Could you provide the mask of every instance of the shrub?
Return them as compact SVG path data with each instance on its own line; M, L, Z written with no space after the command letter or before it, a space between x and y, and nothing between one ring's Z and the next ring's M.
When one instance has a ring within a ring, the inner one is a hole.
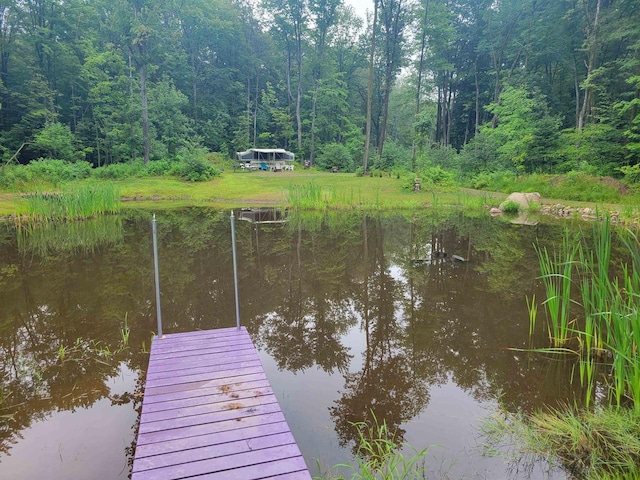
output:
M444 169L438 165L434 166L428 166L424 167L419 171L417 176L421 178L425 186L439 186L446 187L455 185L455 176L453 172Z
M92 176L95 178L104 180L109 179L120 179L145 176L145 167L142 162L136 161L137 162L119 163L111 164L107 166L97 168L92 171Z
M145 166L144 170L146 175L150 176L154 176L171 175L174 168L175 162L171 162L167 160L154 160L156 161L151 161Z
M624 179L627 183L632 184L640 184L640 164L636 164L631 166L623 166L619 169L624 175Z
M69 127L59 122L47 122L43 128L36 134L31 148L39 153L44 153L52 158L69 161L84 160L84 153L75 149L76 138Z
M502 207L502 211L506 213L518 213L520 209L520 205L516 202L512 200L508 200Z
M354 164L352 156L344 145L337 143L332 143L324 146L321 153L316 160L316 166L321 169L328 170L334 167L338 167L340 171L350 172L354 170Z
M220 171L210 162L206 158L207 153L206 149L199 147L182 147L179 151L177 156L179 160L180 168L179 167L180 176L185 179L191 181L206 181L216 176L220 175Z
M0 185L4 188L11 189L15 188L19 190L23 186L32 182L33 172L23 165L5 165L0 168Z
M385 144L381 158L375 158L374 167L377 169L385 171L389 171L395 168L401 168L408 169L411 162L411 150L400 145L389 139Z

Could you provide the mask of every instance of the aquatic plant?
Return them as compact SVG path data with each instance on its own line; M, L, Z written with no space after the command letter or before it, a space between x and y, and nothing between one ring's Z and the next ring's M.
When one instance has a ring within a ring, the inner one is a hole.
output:
M570 237L566 231L560 251L556 250L551 255L546 247L536 247L541 272L541 276L546 292L546 299L543 304L548 315L548 333L553 347L559 347L565 344L569 336L572 275L574 260L578 250L579 243ZM531 304L529 308L531 314Z
M369 204L365 204L362 194L351 189L346 189L342 190L331 187L322 187L314 182L310 182L302 185L289 185L286 195L285 203L287 207L299 210L322 210L330 208L338 209L351 208L357 206L369 208L381 208L380 199L378 190L374 194L374 198Z
M314 478L319 479L342 480L415 480L424 478L424 458L427 452L427 447L406 457L401 450L402 445L398 444L393 433L389 429L385 421L380 423L372 411L373 419L372 423L362 422L351 423L358 432L358 439L356 465L339 464L334 467L349 470L353 472L350 476L328 474Z
M571 474L573 478L598 479L636 479L640 477L640 417L636 411L611 407L579 412L572 408L566 406L558 409L553 409L528 415L522 413L510 414L501 409L482 423L481 430L485 441L484 450L489 456L507 455L511 462L520 464L525 467L540 458L547 458L552 466L561 467Z
M27 224L44 223L55 221L71 221L87 219L98 215L119 213L120 209L120 196L119 191L114 185L107 184L94 184L80 186L72 190L51 193L38 191L27 196L25 210L16 214L15 221L18 226Z
M537 248L547 297L544 304L548 313L548 329L552 348L544 351L556 349L565 353L572 350L563 348L573 335L577 344L573 351L579 358L578 369L580 382L586 389L586 405L590 405L597 381L602 380L608 388L610 401L620 406L628 400L636 411L640 413L640 361L637 350L640 343L640 256L640 242L636 234L630 230L622 231L618 236L631 262L622 262L614 275L610 266L613 233L609 218L605 216L595 223L593 229L593 246L589 249L583 237L573 238L566 232L561 248L551 256L545 248ZM529 303L531 332L537 317L533 306ZM609 374L604 377L595 374L600 364ZM578 300L572 300L572 288L576 288Z

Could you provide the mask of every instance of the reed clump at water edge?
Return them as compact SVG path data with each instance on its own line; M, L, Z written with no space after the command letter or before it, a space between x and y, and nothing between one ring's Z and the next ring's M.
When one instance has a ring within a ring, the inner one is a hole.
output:
M15 218L16 225L83 220L101 215L119 213L121 207L120 192L114 185L107 183L80 186L71 190L50 193L46 192L36 192L25 197L26 203L22 211L16 213Z
M593 243L589 246L584 235L573 236L567 231L560 247L551 253L545 248L537 248L546 296L543 306L546 316L550 346L531 349L535 352L566 354L577 356L573 380L580 383L585 393L584 408L567 406L534 413L530 415L501 413L487 422L484 434L495 444L495 437L514 437L520 444L520 458L525 455L544 456L558 463L575 478L599 479L604 478L640 478L640 360L638 356L640 341L640 242L636 233L630 230L612 231L610 220L605 215L593 225ZM626 259L616 266L611 264L612 243L617 240ZM534 333L538 310L534 299L528 302L530 314L530 334Z
M425 457L427 453L427 448L406 455L402 453L402 445L396 439L394 433L390 431L385 421L380 422L372 412L372 420L368 422L360 422L352 423L352 427L356 429L358 433L356 465L340 464L335 467L351 472L349 474L342 473L336 474L330 472L313 478L316 480L416 480L425 478Z
M593 245L588 245L583 235L571 236L567 231L560 249L551 254L544 248L538 248L542 280L545 286L546 299L543 303L547 316L547 328L551 345L544 351L575 354L578 358L578 379L586 389L585 403L588 407L593 400L597 385L601 383L605 385L611 404L633 408L640 415L640 361L637 350L640 345L640 243L636 233L630 230L617 231L616 238L620 243L627 260L621 261L614 272L611 263L611 253L614 236L609 218L603 217L593 225ZM531 324L537 322L537 316L532 309L533 302L529 302ZM596 372L607 372L603 377Z

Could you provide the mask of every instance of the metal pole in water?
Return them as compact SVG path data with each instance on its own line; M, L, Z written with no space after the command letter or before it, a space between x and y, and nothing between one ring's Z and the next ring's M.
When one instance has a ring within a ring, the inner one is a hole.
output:
M157 325L158 329L157 338L163 338L162 325L162 320L160 298L159 270L158 261L157 229L157 225L155 213L154 212L152 221L153 243L154 270L155 290L156 301L157 317Z
M236 322L237 329L240 330L240 318L239 305L238 282L237 264L236 255L236 249L235 226L235 217L232 209L230 218L231 220L231 225L232 247L233 264L234 278L235 300Z

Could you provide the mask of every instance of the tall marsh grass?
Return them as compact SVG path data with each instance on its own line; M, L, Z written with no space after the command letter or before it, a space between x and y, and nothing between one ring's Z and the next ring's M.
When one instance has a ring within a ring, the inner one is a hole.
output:
M379 196L376 194L373 204L365 205L363 199L362 195L356 192L352 189L344 190L339 190L329 187L324 188L312 182L302 185L290 185L286 193L286 204L289 208L301 210L320 210L330 208L339 208L359 206L374 207L380 207L380 203Z
M84 185L70 190L55 193L37 192L26 197L26 205L23 212L18 212L15 217L17 225L53 222L82 220L105 214L114 214L119 212L121 205L119 189L109 183L103 184Z
M623 252L630 260L621 262L614 273L611 263L611 254L614 237L609 218L605 217L595 223L593 229L593 245L588 245L583 236L572 238L567 232L559 251L550 256L545 248L537 248L547 297L544 303L548 315L547 323L552 348L566 353L568 342L574 341L574 353L579 356L579 378L587 392L586 405L590 405L597 382L602 382L606 385L610 401L617 406L630 405L640 414L640 359L637 354L640 343L640 242L636 234L629 230L618 232L616 236L620 241ZM536 322L536 311L530 302L529 306L531 323ZM599 370L608 372L604 377L596 374Z

